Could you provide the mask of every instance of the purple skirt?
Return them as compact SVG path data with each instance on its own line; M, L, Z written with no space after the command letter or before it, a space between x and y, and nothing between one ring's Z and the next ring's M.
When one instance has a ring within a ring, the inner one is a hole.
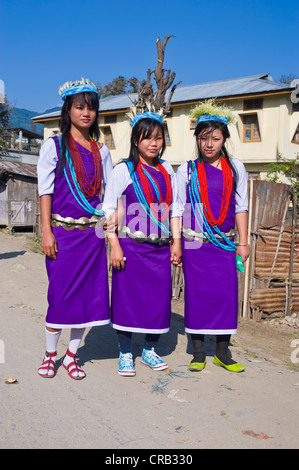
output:
M237 330L238 314L238 286L235 251L229 252L210 243L202 244L198 241L187 242L182 236L183 267L185 283L185 329L187 333L202 334L235 334ZM210 206L214 217L219 218L222 198L223 180L222 171L205 162ZM235 227L235 195L233 189L227 214L223 224L219 227L222 232L228 232ZM190 199L188 187L186 187L186 198L187 202L183 216L185 228L192 227L197 233L203 230L197 224L190 206Z
M53 328L81 328L106 324L110 322L109 295L105 241L104 237L98 238L93 227L83 231L76 228L72 232L65 231L63 227L52 228L58 244L57 260L46 257L46 267L49 280L48 299L49 305L46 318L46 326Z
M171 274L170 249L169 245L163 247L155 246L145 243L138 243L128 238L120 238L119 241L126 258L126 264L125 269L120 271L113 269L112 276L111 325L116 329L126 331L144 333L165 333L169 331L171 312L171 301L172 291Z
M187 333L206 334L235 334L237 330L238 314L238 284L236 266L236 257L235 252L227 252L209 243L192 247L192 242L187 242L182 237L183 261L183 267L185 282L185 329Z

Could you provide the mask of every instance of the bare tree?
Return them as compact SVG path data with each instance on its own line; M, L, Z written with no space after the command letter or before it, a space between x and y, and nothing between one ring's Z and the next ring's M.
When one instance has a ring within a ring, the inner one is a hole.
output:
M174 85L173 84L176 74L168 69L163 69L164 58L166 45L170 37L175 37L172 35L168 34L161 43L160 37L157 39L156 43L158 58L156 68L147 70L147 77L146 81L142 83L139 81L135 82L135 87L138 94L138 99L133 102L136 108L137 112L144 112L148 111L159 112L166 115L170 112L170 105L173 94L176 88L181 82L179 82ZM154 74L154 79L158 88L154 91L151 79L152 74ZM170 91L166 103L166 94L170 87L172 87Z
M294 79L298 78L295 74L291 73L287 74L284 74L280 77L279 82L285 85L287 84L291 84L291 83Z

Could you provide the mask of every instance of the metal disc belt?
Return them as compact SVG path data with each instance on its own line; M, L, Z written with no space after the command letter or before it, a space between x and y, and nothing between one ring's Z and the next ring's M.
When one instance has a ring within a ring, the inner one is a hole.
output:
M160 238L158 234L151 234L147 236L141 231L135 231L133 234L130 230L128 226L123 226L120 233L120 237L122 235L133 240L138 243L148 243L152 245L164 246L170 243L172 238L168 237L161 237Z
M80 217L79 219L75 219L71 217L65 217L67 218L62 217L58 214L51 214L51 227L57 227L62 226L65 230L70 231L76 228L82 230L86 230L91 227L95 228L96 226L100 226L104 224L107 218L103 217L99 217L94 215L89 219L86 217Z
M184 228L183 227L182 234L187 241L191 241L195 240L199 241L204 244L206 243L210 243L209 240L205 234L205 232L197 232L190 228ZM225 237L232 238L236 235L235 234L234 230L232 230L229 232L224 233ZM221 239L221 235L215 234L215 238Z

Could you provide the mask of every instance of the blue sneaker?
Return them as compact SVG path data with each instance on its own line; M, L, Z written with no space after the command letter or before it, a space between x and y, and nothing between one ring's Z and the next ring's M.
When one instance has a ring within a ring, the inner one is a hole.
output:
M123 376L135 376L135 372L132 353L121 353L120 351L119 364L118 369L118 373Z
M143 349L141 360L141 364L146 365L150 367L154 370L163 370L167 368L168 368L168 364L161 359L156 353L153 347L151 350Z

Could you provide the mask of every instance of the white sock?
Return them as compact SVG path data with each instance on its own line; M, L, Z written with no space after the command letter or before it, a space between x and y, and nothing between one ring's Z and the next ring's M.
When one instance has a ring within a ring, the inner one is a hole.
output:
M80 345L82 339L85 331L85 328L72 328L71 331L70 337L69 348L68 348L71 353L76 354ZM63 362L66 367L72 362L74 361L74 358L66 354L65 358L64 358ZM81 377L82 375L82 378L85 374L81 372L77 372L77 376ZM72 367L71 372L73 369Z
M56 352L57 345L61 332L61 330L52 332L46 329L46 347L47 353L52 353ZM40 369L39 367L38 373L41 375L54 376L56 372L51 369L46 368L42 365ZM50 361L50 360L54 362L54 366L56 361L56 356L49 358L45 354L43 361L43 362L46 360Z
M85 331L85 328L74 328L72 329L71 329L69 346L68 350L74 354L76 354L79 347Z
M52 332L46 329L46 350L51 353L56 351L59 338L60 338L61 330Z

